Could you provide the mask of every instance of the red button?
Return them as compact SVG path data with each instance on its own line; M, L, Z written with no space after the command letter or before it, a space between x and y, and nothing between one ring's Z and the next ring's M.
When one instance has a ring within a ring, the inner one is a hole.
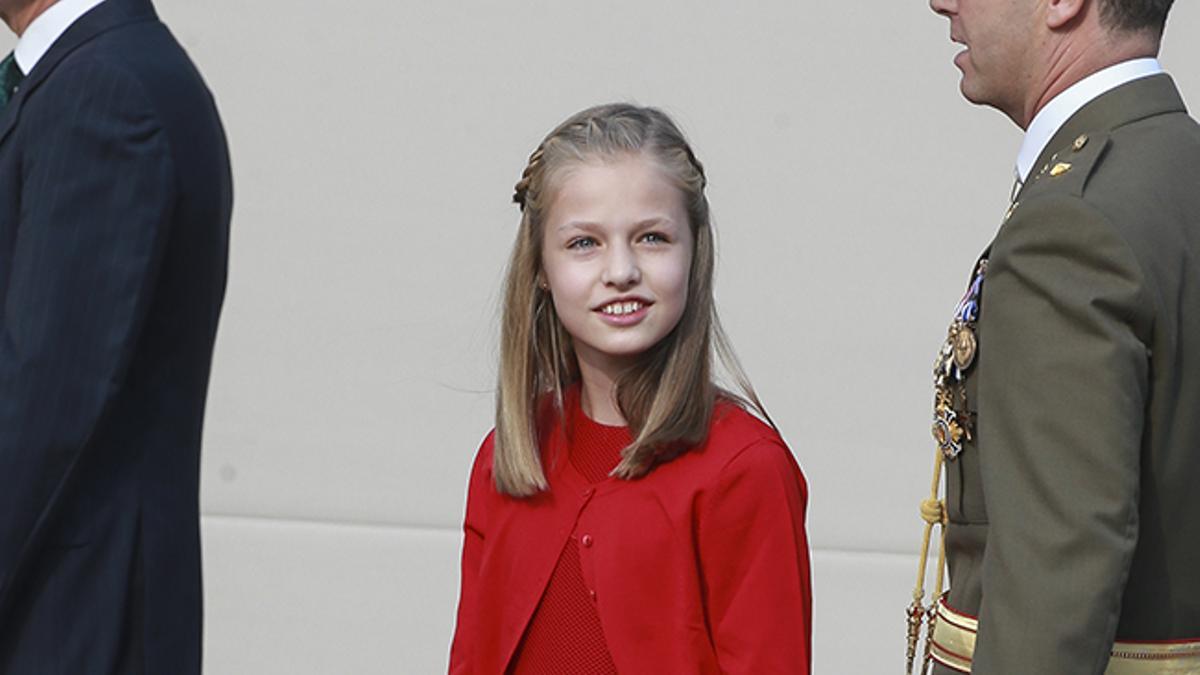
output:
M581 544L585 547L591 547L593 543L593 539L590 535L584 534L581 539Z
M597 596L595 590L589 590L589 595L592 600L595 601Z

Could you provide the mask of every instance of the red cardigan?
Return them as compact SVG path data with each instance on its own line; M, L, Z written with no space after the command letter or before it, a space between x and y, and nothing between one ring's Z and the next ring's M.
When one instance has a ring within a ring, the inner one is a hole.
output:
M470 479L464 528L461 593L449 667L450 674L500 675L504 673L549 580L568 536L577 528L589 536L589 545L581 550L584 579L594 596L604 633L615 664L622 675L704 673L809 674L811 654L811 603L809 557L804 525L807 489L804 478L788 448L773 430L737 406L723 402L715 409L707 441L634 482L611 478L592 486L566 461L565 436L558 422L544 437L543 460L550 489L531 498L517 499L497 493L492 478L493 435L489 433L478 453Z

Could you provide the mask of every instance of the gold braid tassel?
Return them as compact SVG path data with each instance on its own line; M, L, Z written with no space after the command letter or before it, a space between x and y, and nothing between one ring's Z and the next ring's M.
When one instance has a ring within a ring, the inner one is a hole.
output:
M907 626L907 637L908 639L906 657L906 675L912 675L912 669L914 664L920 632L920 626L923 614L923 610L920 599L914 595L913 601L906 610Z
M935 618L935 602L942 595L944 581L945 555L944 526L946 522L945 504L939 497L944 460L943 452L940 447L936 450L934 470L929 498L921 502L920 512L925 525L919 559L917 579L912 602L906 611L907 627L906 675L912 675L915 662L922 621L927 623L926 639L920 673L928 672L931 660L930 644ZM929 603L925 604L925 581L927 573L927 559L935 525L943 525L939 539L939 553L934 592Z
M936 603L943 597L944 578L946 567L945 532L946 517L944 511L944 502L938 502L942 507L942 515L939 548L938 565L936 575L934 592L930 595L930 603L926 610L927 617L926 634L923 659L923 673L930 671L932 656L931 646L937 620Z

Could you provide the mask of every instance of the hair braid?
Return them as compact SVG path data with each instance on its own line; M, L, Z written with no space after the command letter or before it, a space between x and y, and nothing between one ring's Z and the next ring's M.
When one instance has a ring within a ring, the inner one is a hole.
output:
M536 174L541 166L544 153L544 142L530 155L525 168L520 179L514 187L513 202L519 205L521 212L525 210L529 192L533 184L535 172Z
M688 161L695 169L700 179L699 189L702 191L707 187L707 178L703 164L700 161L695 155L690 145L685 143L684 148Z

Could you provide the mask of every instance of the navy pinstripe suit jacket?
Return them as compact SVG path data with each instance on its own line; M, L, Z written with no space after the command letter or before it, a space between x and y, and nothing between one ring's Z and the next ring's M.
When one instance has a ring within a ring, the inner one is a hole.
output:
M147 0L107 0L77 21L35 66L0 117L0 673L23 675L149 673L184 675L200 671L201 603L198 480L201 428L215 332L225 286L232 189L226 142L213 101L202 79Z

